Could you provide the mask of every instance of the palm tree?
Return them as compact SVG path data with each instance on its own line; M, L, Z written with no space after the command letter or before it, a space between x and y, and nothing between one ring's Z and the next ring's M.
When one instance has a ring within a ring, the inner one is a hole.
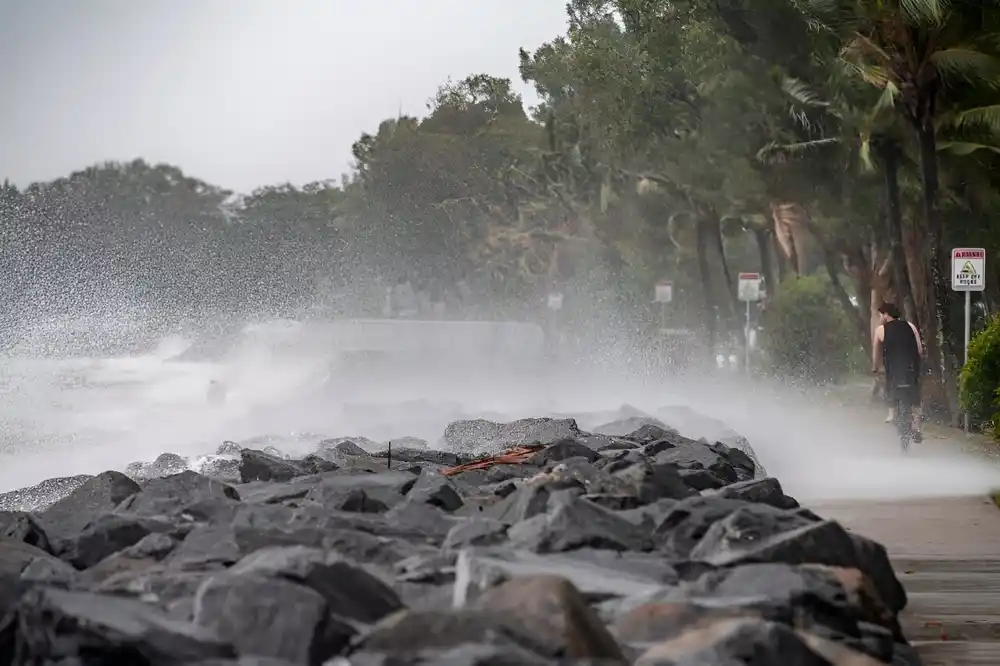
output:
M882 166L887 225L885 234L890 246L890 266L897 299L903 304L911 321L918 321L903 247L903 227L898 179L903 156L899 129L893 113L884 96L873 99L835 68L828 72L817 89L795 78L785 77L780 86L789 105L789 116L793 119L790 142L771 141L758 152L758 159L766 164L772 164L819 153L824 168L842 171L837 180L857 184L860 178L875 170L877 161ZM819 229L810 222L800 203L776 207L779 211L791 208L799 211L803 226L812 227L814 236L821 240L826 255L830 254L829 242L823 240ZM832 187L834 192L852 189L841 185ZM862 324L860 331L867 337L868 324ZM826 256L828 269L834 271L830 256ZM853 317L855 308L850 306L848 316ZM831 279L837 283L836 274L831 271ZM775 223L780 221L776 214Z
M840 60L863 80L877 88L916 135L919 155L925 229L930 257L929 287L934 297L935 318L926 336L934 338L940 332L944 363L943 373L953 419L957 414L957 388L954 369L953 337L948 312L950 302L948 260L944 246L943 224L937 209L940 190L938 155L938 120L942 103L958 89L977 84L995 85L1000 79L1000 60L996 56L995 19L973 3L953 3L949 0L793 0L815 28L836 35L841 44Z

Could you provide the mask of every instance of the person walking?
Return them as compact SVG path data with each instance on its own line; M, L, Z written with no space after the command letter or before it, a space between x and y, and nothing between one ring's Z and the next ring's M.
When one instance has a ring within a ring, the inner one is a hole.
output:
M875 329L872 350L872 369L876 374L880 370L884 371L886 397L889 402L892 417L900 406L912 408L913 418L913 441L918 442L922 441L920 408L921 404L920 388L921 362L924 350L919 333L913 324L903 319L898 307L892 303L884 303L879 307L880 325Z

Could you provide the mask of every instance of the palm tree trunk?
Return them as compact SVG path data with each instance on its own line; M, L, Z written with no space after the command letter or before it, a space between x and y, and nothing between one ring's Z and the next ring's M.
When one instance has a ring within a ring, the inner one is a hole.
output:
M703 296L703 311L708 362L708 368L714 368L716 352L716 315L710 268L707 253L710 239L709 237L710 231L700 216L696 221L696 255Z
M888 139L883 141L879 147L883 161L887 214L891 259L893 267L893 278L896 284L897 298L904 309L908 320L919 325L909 277L903 243L903 228L900 193L898 179L901 150L896 140Z
M726 255L721 221L716 212L713 210L708 213L713 237L713 244L718 255L729 300L729 320L733 329L737 332L738 343L742 348L745 344L745 332L743 327L736 323L741 311L736 282L733 277Z
M765 284L765 287L769 295L774 293L777 285L775 278L775 271L772 258L773 241L767 229L754 227L753 230L758 247L760 257L761 269Z
M807 214L803 219L806 227L817 241L822 251L824 259L824 264L834 292L847 317L855 329L859 342L866 353L870 353L871 347L871 336L868 325L858 308L853 304L848 293L840 279L840 267L837 253L817 225L816 226Z
M917 125L920 149L920 161L924 212L930 258L930 292L933 297L936 329L933 333L939 333L942 365L934 369L943 381L950 420L956 425L959 412L952 330L949 311L950 293L949 259L945 252L942 221L936 211L939 185L936 139L936 133L933 123L933 100L926 104L925 112ZM929 337L933 332L927 331Z

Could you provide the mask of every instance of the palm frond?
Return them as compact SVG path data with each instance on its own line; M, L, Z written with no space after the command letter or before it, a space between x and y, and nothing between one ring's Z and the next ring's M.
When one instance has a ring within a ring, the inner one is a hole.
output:
M782 144L775 142L770 142L757 152L756 159L764 163L780 162L791 156L817 150L842 143L842 138L825 138L808 141Z
M948 153L958 156L967 156L979 150L984 150L1000 154L1000 147L981 143L957 141L939 141L937 144L937 151Z
M800 80L792 77L785 77L781 83L781 90L790 98L797 103L803 106L819 108L825 108L829 106L829 102L822 100L818 94L809 86Z
M851 73L858 77L866 83L881 89L886 87L891 81L888 71L881 67L861 64L844 60L844 65Z
M792 0L793 4L805 19L809 28L817 32L834 32L852 22L852 11L848 4L838 0Z
M868 172L873 172L875 169L875 164L872 155L871 135L863 135L859 147L859 159L863 171Z
M970 127L983 128L996 133L1000 136L1000 105L991 105L964 110L956 113L950 124L957 129L965 129Z
M908 24L915 26L939 26L944 23L949 12L951 4L950 0L900 0L899 5L900 12Z
M882 89L882 91L872 110L871 115L873 117L885 112L894 110L896 102L899 92L899 88L891 81L887 80Z
M845 44L841 51L841 58L858 66L876 67L883 70L888 70L893 62L891 56L871 38L856 31Z
M992 87L1000 87L1000 59L992 55L970 47L955 47L936 51L930 55L929 60L941 78L946 80L953 79L960 79L985 83Z

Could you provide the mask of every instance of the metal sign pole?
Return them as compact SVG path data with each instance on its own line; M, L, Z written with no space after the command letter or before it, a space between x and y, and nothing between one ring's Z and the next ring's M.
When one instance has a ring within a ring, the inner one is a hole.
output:
M969 360L969 346L971 335L971 291L984 291L985 287L986 251L984 248L953 248L951 257L952 271L952 290L964 292L964 354L963 365L967 365ZM964 432L969 433L969 414L966 410L963 415Z
M746 375L750 376L750 333L751 311L751 302L757 302L760 298L760 275L756 273L740 273L738 276L738 297L746 303L745 318L744 343L744 367Z
M745 370L748 377L750 374L750 320L751 312L750 301L746 300L745 333Z
M968 364L969 358L969 346L971 330L971 291L966 290L964 296L964 359L963 366ZM969 414L967 409L963 415L964 423L964 430L967 435L969 432Z

